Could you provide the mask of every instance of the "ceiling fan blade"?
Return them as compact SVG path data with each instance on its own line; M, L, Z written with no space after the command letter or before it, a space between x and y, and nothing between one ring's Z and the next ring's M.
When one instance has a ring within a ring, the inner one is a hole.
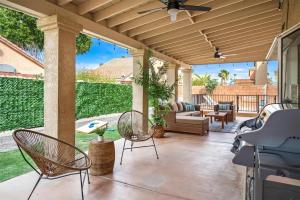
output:
M210 7L200 6L185 5L180 5L179 9L181 10L185 10L200 11L210 11L211 9Z
M149 14L150 13L162 11L167 9L167 7L164 7L160 8L156 8L142 11L139 11L138 14L143 14L148 13Z
M227 57L236 56L239 54L224 54L223 56Z
M180 4L182 4L186 2L188 0L158 0L161 2L166 5L170 2L175 2L173 1L177 2L176 1Z

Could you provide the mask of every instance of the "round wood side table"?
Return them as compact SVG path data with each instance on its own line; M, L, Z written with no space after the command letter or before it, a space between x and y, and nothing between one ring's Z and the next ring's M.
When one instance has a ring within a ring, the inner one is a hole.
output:
M108 174L113 172L113 170L115 159L115 152L114 141L105 139L104 141L100 141L96 140L91 141L89 147L88 155L91 160L92 164L90 170L90 174L96 176L98 176Z

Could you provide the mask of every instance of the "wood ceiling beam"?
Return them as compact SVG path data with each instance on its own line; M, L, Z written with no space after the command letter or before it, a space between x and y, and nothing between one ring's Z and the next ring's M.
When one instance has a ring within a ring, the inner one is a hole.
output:
M205 43L201 45L202 44L195 44L187 46L182 46L182 47L177 49L173 49L161 51L159 52L163 52L167 54L181 53L190 51L195 48L200 49L206 50L209 49L215 49L209 45L210 44Z
M82 3L78 6L78 13L81 15L83 15L87 13L97 9L113 1L111 0L88 0Z
M258 46L266 44L267 45L272 43L272 40L270 39L268 40L259 40L255 42L248 43L244 43L240 45L236 45L226 46L222 47L220 51L221 52L225 54L233 50L233 49L246 48L250 46L250 47L253 46Z
M243 35L234 37L220 38L216 39L218 40L214 40L214 41L216 44L223 43L237 42L244 39L249 39L261 37L265 37L269 36L269 37L274 39L276 35L280 33L280 29L277 28L273 30L266 30L255 33L250 34L248 35Z
M156 13L151 13L135 19L119 25L119 31L122 32L128 31L134 28L153 22L158 21L165 18L165 20L168 19L168 22L166 21L169 25L170 23L170 17L167 12L154 12ZM189 5L204 5L207 3L213 1L211 0L190 0L189 3ZM184 20L182 19L187 19L187 17L184 11L179 11L179 13L177 15L177 21ZM221 0L217 0L219 1Z
M228 41L230 42L226 41L224 42L222 41L214 43L218 46L216 47L223 48L224 46L233 45L239 45L239 44L255 42L259 40L259 41L266 40L274 40L274 39L273 35L269 36L271 35L263 35L259 36L252 37L241 39L234 41Z
M193 65L207 64L211 64L228 63L232 63L247 62L251 62L264 60L264 58L260 56L256 56L258 57L245 57L236 59L232 59L226 58L225 60L215 59L211 59L196 61L192 61L188 64Z
M269 0L254 0L248 1L250 0L245 0L241 2L239 1L235 1L235 4L225 4L228 6L221 6L214 9L209 12L201 14L202 15L197 15L193 17L194 23L205 21L221 16L235 12L253 6L266 2L271 1ZM176 23L172 24L171 25L169 20L168 25L162 26L162 23L160 23L160 27L151 25L153 30L148 26L144 27L144 32L143 34L139 34L139 37L146 39L166 32L173 31L177 29L182 28L182 25L178 23L182 21L177 21ZM138 31L136 29L129 31L129 36L133 36L138 34L135 34L142 29L140 27ZM182 16L183 19L191 19L191 16ZM187 24L186 22L185 26L189 26L188 22ZM173 28L168 28L171 27Z
M57 0L57 4L61 6L65 5L72 2L72 0Z
M189 34L187 33L195 32L199 30L207 29L207 28L216 26L239 20L248 18L249 17L258 15L271 10L278 10L277 5L272 2L268 2L260 5L256 5L247 9L228 14L228 15L218 17L211 20L209 20L202 22L198 22L194 24L187 27L181 28L174 31L162 34L148 39L144 40L144 43L148 45L152 45L156 43L162 42L170 39L179 37L185 35Z
M155 20L152 18L141 20L137 20L126 23L122 25L121 30L130 30L128 34L130 35L128 36L133 36L137 35L160 28L173 24L170 20L170 19L169 15L167 15L163 18L158 19L160 20ZM212 12L223 7L228 6L234 3L240 2L242 0L214 0L216 1L206 2L208 3L202 2L196 2L195 5L202 5L211 7L213 9L212 10L208 12ZM189 19L189 16L188 16L183 12L178 13L178 14L176 22L179 22L183 20ZM197 12L196 15L202 15L206 14L206 12Z
M226 35L222 35L214 37L210 37L210 40L214 41L219 40L224 40L222 41L231 40L231 39L238 40L235 38L240 38L240 37L244 38L245 36L260 35L266 33L264 34L272 33L276 32L274 33L280 32L281 28L281 26L276 24L275 25L267 27L265 28L267 29L261 28L255 29L251 29L247 31L243 31L230 34Z
M233 53L237 54L242 55L252 54L256 52L259 52L263 54L268 51L269 47L263 47L265 48L261 48L257 49L257 48L254 50L248 50L250 51L244 50L236 51ZM194 59L198 57L212 57L215 55L212 53L206 53L199 55L200 54L188 55L190 56L185 56L184 59ZM177 57L182 59L184 58L182 57Z
M113 5L106 8L98 11L93 14L94 16L94 21L98 22L105 19L112 17L121 13L127 11L131 9L139 6L148 2L150 0L123 0L118 3L114 4Z
M24 12L37 17L43 17L52 15L56 14L67 19L71 20L76 23L83 25L83 32L90 35L122 46L127 48L134 49L148 49L148 47L144 44L118 32L108 28L85 17L86 16L81 16L76 13L70 11L53 3L49 2L45 0L1 0L0 5L4 5L4 6ZM154 56L171 63L189 67L187 64L168 56L154 50L153 51Z
M254 51L242 51L234 53L239 55L238 56L252 55L256 53L259 54L265 55L265 54L268 50L266 47L265 49L261 49ZM213 54L210 53L210 54L197 55L187 56L183 58L185 59L181 58L184 60L192 60L199 59L212 58L213 56Z
M246 47L248 46L252 46L258 44L267 44L272 43L273 39L272 37L267 37L269 38L263 37L265 38L257 38L257 40L243 41L240 42L240 43L221 45L217 45L221 52L225 51L229 49L234 49L238 48L242 46ZM206 44L206 46L201 46L200 44L197 44L193 45L187 46L180 48L182 49L172 49L168 51L161 51L164 53L171 55L178 55L178 54L182 55L186 53L187 54L194 51L194 50L205 51L203 52L207 51L211 52L209 54L212 52L214 52L214 48L211 47Z
M158 48L168 46L174 44L176 44L182 42L186 42L190 40L190 39L201 38L199 37L203 38L201 37L203 36L200 36L198 32L194 32L192 33L191 33L187 35L177 38L176 40L172 39L159 43L153 45L150 47L156 49Z
M114 27L121 24L125 23L129 21L143 16L147 14L138 14L138 12L150 9L157 8L165 6L164 4L159 1L155 0L153 1L148 3L144 5L139 7L123 13L113 17L107 20L108 27Z
M244 54L240 54L236 56L232 56L226 57L225 61L228 58L232 59L236 59L244 57L256 57L265 56L266 52L267 51L257 51L259 52L255 52ZM208 59L212 59L211 54L210 56L198 57L183 59L183 60L187 62L196 61Z
M190 39L190 40L178 43L177 43L163 47L159 48L156 48L157 51L164 51L181 48L184 47L189 47L187 46L196 44L200 45L205 44L207 45L207 43L205 39L204 40L203 36L199 36L199 37L194 39Z
M274 20L268 21L264 21L261 23L253 23L247 26L240 27L236 28L236 27L231 29L231 30L215 32L213 33L207 33L207 37L210 38L222 37L228 35L235 35L239 33L248 33L252 31L253 30L258 30L265 29L271 27L281 27L281 21L280 19L276 19Z
M241 46L231 49L225 49L221 51L222 53L227 54L233 54L237 52L239 52L246 51L244 52L251 51L257 51L258 49L265 48L270 48L272 41L271 43L265 42L267 43L251 44L247 45L240 47ZM208 49L206 52L201 49L191 49L190 51L183 53L168 54L171 56L180 59L184 59L182 58L192 56L195 55L207 55L210 51L212 56L214 55L214 51Z
M179 28L185 27L191 24L190 21L190 19L185 19L187 20L178 21L180 22L173 23L167 26L165 26L161 29L156 29L152 31L149 31L143 34L139 35L136 36L136 39L140 41L158 35L172 31L173 31ZM130 37L130 32L129 35Z
M213 56L214 50L212 48L208 48L192 47L194 48L187 49L187 50L183 52L179 52L169 53L169 55L171 55L175 57L183 57L191 55L204 54L208 54L210 51Z
M249 17L244 19L244 18L240 20L231 22L208 28L203 30L204 33L212 33L226 31L230 30L234 28L238 28L250 26L256 23L261 23L264 21L268 21L272 20L277 19L281 20L281 12L277 12L279 11L275 9L274 10L268 11L264 13L258 14L259 15Z

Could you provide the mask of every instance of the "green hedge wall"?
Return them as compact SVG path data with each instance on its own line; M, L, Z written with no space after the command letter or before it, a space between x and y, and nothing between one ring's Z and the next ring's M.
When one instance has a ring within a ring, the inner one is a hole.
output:
M43 126L43 81L25 79L11 78L0 78L0 131L9 130L17 128L30 128ZM107 114L127 111L127 110L131 109L132 101L132 87L127 85L123 85L103 83L77 83L76 92L76 111L77 119Z

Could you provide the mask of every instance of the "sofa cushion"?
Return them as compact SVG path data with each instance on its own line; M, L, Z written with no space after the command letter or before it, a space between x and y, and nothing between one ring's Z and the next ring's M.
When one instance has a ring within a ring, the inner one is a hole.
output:
M176 123L180 123L193 124L199 124L203 122L208 120L208 118L204 117L187 116L179 116L177 117L176 118Z
M173 103L175 104L172 104L172 111L174 112L178 112L178 108L177 103Z
M183 112L184 110L183 106L181 102L178 102L177 105L178 108L178 112Z
M187 111L189 112L184 112L176 113L176 116L193 116L199 114L200 116L200 112L196 111Z
M182 102L182 104L185 112L186 111L195 111L195 106L192 104L186 102Z
M230 110L231 106L231 104L219 104L219 110Z

